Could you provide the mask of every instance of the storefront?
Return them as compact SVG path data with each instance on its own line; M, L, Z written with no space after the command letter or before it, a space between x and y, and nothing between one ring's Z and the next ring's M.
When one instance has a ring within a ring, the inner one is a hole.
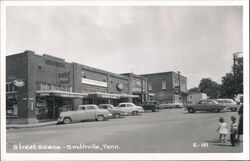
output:
M118 94L105 93L99 92L94 92L96 93L92 93L88 94L88 96L87 100L91 100L91 102L82 101L84 102L82 103L90 103L99 105L100 104L110 104L117 105L119 101L120 97L120 95Z
M88 96L86 95L88 94L82 93L67 92L59 91L37 91L36 94L37 94L36 101L36 113L37 119L55 119L59 117L60 112L69 111L70 111L74 110L73 103L74 99L82 99Z

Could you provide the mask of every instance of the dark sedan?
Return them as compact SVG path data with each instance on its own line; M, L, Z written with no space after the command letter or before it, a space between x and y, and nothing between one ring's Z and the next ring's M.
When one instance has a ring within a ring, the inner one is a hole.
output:
M227 107L224 105L222 105L217 102L218 101L207 99L209 100L201 100L196 104L189 104L186 106L186 110L187 109L189 113L195 113L196 111L200 111L215 112L219 112L225 109Z
M145 103L140 106L142 106L144 110L149 110L153 112L158 112L159 110L159 103L155 101L148 101L150 102L145 102Z

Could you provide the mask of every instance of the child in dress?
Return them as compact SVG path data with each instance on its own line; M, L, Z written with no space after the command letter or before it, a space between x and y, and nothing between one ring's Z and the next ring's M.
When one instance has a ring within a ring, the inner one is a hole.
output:
M235 146L236 140L236 135L238 130L238 126L236 121L236 117L232 116L231 117L231 122L232 120L231 128L230 133L231 131L230 138L230 139L232 146Z
M219 132L219 140L222 141L222 136L224 139L225 144L227 141L227 133L228 135L227 123L226 123L224 118L222 117L220 117L219 120L219 125L217 130L215 131Z

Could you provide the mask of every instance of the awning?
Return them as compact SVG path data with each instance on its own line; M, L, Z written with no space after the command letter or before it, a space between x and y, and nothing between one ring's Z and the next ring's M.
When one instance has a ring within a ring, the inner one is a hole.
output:
M119 95L121 96L119 97L124 98L139 98L139 95L132 95L123 93Z
M52 96L59 97L74 98L83 98L88 96L88 94L86 93L79 93L69 92L61 91L52 90L48 91L36 91L37 95L41 97Z
M95 93L89 93L88 96L89 97L106 98L115 99L120 99L120 95L118 94L105 93L99 92L93 92Z

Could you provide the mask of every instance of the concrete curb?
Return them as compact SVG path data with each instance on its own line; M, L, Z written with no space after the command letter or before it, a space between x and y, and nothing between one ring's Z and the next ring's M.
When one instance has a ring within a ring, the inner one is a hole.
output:
M8 129L13 128L18 128L16 129L21 128L28 128L41 127L45 126L56 125L57 123L57 121L53 121L53 122L37 123L33 124L19 124L21 125L17 124L12 124L6 125L7 130Z

